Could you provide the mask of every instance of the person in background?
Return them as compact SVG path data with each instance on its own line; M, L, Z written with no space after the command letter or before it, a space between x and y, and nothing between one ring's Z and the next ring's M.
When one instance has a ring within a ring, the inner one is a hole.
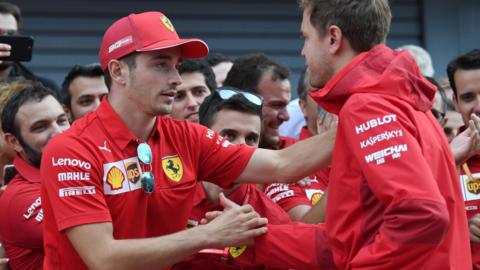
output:
M187 120L190 122L198 123L199 121L198 111L200 106L205 98L215 91L217 87L215 80L215 75L212 69L206 61L194 59L184 59L178 68L178 71L182 80L182 84L177 87L177 92L170 115L173 119L182 120Z
M96 108L100 105L102 98L108 95L108 89L105 83L103 70L99 64L93 64L84 66L76 65L72 67L66 76L62 84L62 90L61 94L63 103L65 105L70 122L72 122L78 119L88 113L96 110Z
M4 193L0 198L0 238L7 254L12 269L42 269L44 255L42 225L43 219L42 203L40 197L41 178L40 173L40 165L43 151L48 142L54 137L70 127L66 114L55 93L38 82L19 80L8 84L13 94L6 102L2 110L1 121L6 143L14 149L17 155L13 162L17 173L7 187Z
M210 66L213 70L214 71L217 85L219 87L223 86L224 81L233 64L232 60L230 58L223 54L217 53L210 53L206 58L206 60Z
M53 90L58 94L61 92L57 84L53 81L49 79L35 75L32 71L19 62L5 61L0 61L0 81L5 80L8 78L22 77L29 80L41 82L44 86ZM20 8L12 3L6 2L0 2L0 35L18 35L22 21ZM0 59L2 57L9 56L11 51L11 45L0 43Z

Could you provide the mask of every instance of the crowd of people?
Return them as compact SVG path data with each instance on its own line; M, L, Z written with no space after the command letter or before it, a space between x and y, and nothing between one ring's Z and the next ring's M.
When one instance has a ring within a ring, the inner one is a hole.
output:
M413 44L393 50L385 45L392 16L387 0L364 1L346 0L299 0L299 8L303 13L300 32L305 42L301 52L307 65L296 87L298 99L293 101L289 68L262 53L246 54L233 59L219 53L209 53L208 45L200 39L180 38L166 14L156 11L128 15L114 22L105 32L99 48L99 64L72 66L60 88L51 80L37 76L19 62L0 61L1 158L0 201L0 269L406 269L480 269L480 49L474 49L451 60L446 68L448 79L435 79L431 59L425 50ZM3 1L0 5L0 32L15 36L21 23L20 8ZM11 46L0 43L0 58L10 55Z

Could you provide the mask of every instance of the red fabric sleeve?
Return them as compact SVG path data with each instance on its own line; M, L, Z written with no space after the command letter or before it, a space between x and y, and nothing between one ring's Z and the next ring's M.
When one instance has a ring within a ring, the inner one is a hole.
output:
M200 126L196 126L198 136L195 137L200 141L194 142L200 146L198 179L214 183L224 188L230 188L231 184L238 178L247 165L255 149L244 145L236 145L232 144L227 140L211 130Z
M105 201L101 176L102 165L98 163L90 151L82 144L72 137L60 136L53 139L47 146L43 154L41 166L42 186L42 202L48 200L52 206L53 212L59 231L78 225L85 224L103 222L111 222L111 216Z
M424 262L442 240L448 228L449 220L447 208L432 172L423 155L422 150L416 138L416 125L432 125L426 114L408 112L399 108L403 104L391 104L385 99L375 95L366 96L354 95L347 102L340 113L338 130L348 143L351 153L355 156L369 187L374 195L385 207L382 224L372 243L361 248L348 266L353 269L420 269ZM371 128L365 128L368 124Z
M276 203L286 212L290 211L291 209L300 205L305 205L312 206L311 201L307 197L303 189L295 184L289 185L291 184L272 184L267 186L265 190L265 194L272 200Z
M310 269L335 269L333 258L324 225L305 224L296 222L280 225L268 225L268 233L255 239L255 262L270 267L285 269L293 268L297 270Z

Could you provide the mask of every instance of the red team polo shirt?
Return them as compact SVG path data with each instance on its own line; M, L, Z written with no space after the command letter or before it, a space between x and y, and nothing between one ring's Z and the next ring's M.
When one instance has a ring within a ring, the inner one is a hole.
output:
M140 177L143 169L137 157L136 149L139 143L105 98L97 111L77 120L70 129L54 138L44 151L41 170L44 181L42 188L42 198L45 214L45 269L88 269L64 234L65 229L84 224L104 222L113 222L114 239L124 239L154 237L173 233L184 229L191 212L197 179L204 179L227 188L242 172L254 151L254 148L232 145L214 132L202 126L164 117L157 117L156 123L148 142L153 154L152 172L155 177L155 187L153 193L149 194L142 191Z
M461 166L460 181L460 186L461 184L463 198L465 202L466 211L468 219L469 219L480 213L480 154L476 154L465 162L466 165ZM472 252L472 256L473 266L475 270L480 269L480 243L471 243ZM469 172L467 173L465 170L465 166ZM471 174L471 177L468 175Z
M30 165L17 156L13 163L18 173L12 180L0 199L0 239L5 249L8 258L10 258L9 265L14 269L41 269L44 256L42 230L41 224L43 219L43 214L40 196L40 171L36 168Z
M328 185L328 179L329 169L327 168L307 177L311 184L307 187L302 187L296 184L286 184L276 183L269 185L265 188L265 194L287 212L293 208L302 205L315 205L320 199ZM282 144L282 149L291 145L298 141L296 139L281 136ZM309 131L303 128L301 134L301 138L305 139L312 136ZM308 131L309 136L305 135Z

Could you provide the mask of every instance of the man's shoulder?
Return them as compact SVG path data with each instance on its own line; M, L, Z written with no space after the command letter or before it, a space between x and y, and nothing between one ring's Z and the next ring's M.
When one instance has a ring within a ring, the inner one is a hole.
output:
M186 139L198 140L198 137L207 132L208 128L205 127L199 124L189 122L185 120L176 120L169 117L159 117L159 119L157 122L157 127L160 132L164 134L172 136L174 138L180 136Z

